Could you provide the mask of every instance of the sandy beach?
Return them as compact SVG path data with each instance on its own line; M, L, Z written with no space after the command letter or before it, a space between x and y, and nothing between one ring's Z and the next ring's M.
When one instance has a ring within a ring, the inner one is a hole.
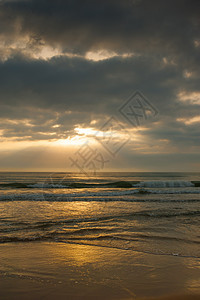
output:
M82 299L86 300L95 299L110 299L114 300L143 299L200 299L197 295L200 291L200 263L198 259L184 258L161 255L154 255L116 249L109 249L104 247L59 243L36 242L32 243L26 243L4 244L0 246L1 265L0 270L1 279L0 284L0 298L4 300L19 299L66 299L77 300Z

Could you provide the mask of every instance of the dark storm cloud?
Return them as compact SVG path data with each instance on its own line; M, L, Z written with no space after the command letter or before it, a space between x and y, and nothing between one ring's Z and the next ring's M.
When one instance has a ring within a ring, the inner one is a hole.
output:
M200 93L199 81L200 77L199 65L200 59L200 21L199 16L200 2L196 0L177 0L173 1L147 0L124 0L90 1L74 0L66 1L40 0L0 1L0 128L1 138L21 140L54 140L74 136L74 127L91 127L91 121L96 120L94 127L98 130L108 118L113 114L120 118L118 109L133 91L140 90L159 111L159 118L143 124L148 128L141 133L146 141L146 149L152 145L159 145L164 140L168 141L166 152L181 150L185 151L198 152L199 142L199 122L187 124L183 121L199 115L200 102L180 101L178 94L182 92L193 93ZM102 49L116 52L115 57L99 61L88 60L83 56L89 51L97 51ZM47 46L51 46L59 50L60 55L47 60L33 56ZM134 147L133 142L126 154L128 167ZM65 57L66 52L81 55L81 57ZM137 153L138 161L138 167L142 165L143 156ZM132 127L125 119L121 118L127 128ZM164 164L167 166L169 159L166 155ZM122 57L123 54L134 54L129 57ZM177 162L176 154L172 161ZM16 161L13 153L12 160Z
M84 112L103 112L112 111L114 105L117 107L122 104L122 100L126 98L133 90L138 89L148 94L149 97L155 101L155 105L162 107L165 114L170 113L176 97L176 93L185 87L193 85L193 89L198 90L198 81L185 79L182 74L184 70L182 66L170 65L165 66L160 58L155 58L151 56L142 57L138 56L124 59L117 57L97 62L89 61L85 59L77 58L58 57L47 61L39 60L28 60L22 57L16 57L0 64L0 79L1 101L6 105L19 107L23 110L26 107L36 107L47 110L52 113L56 111L65 111ZM9 111L2 109L1 113L9 114ZM177 103L177 108L181 109L181 105Z
M128 0L116 0L98 1L88 0L84 1L80 0L57 1L51 0L34 0L26 1L4 1L1 6L1 29L2 34L11 35L16 32L19 35L27 35L38 44L44 43L56 46L60 45L65 52L83 53L89 50L103 48L113 50L119 52L132 52L153 53L165 55L177 56L186 63L192 61L199 61L199 53L194 46L194 40L199 39L200 25L199 15L200 3L198 0L187 0L165 1L155 0L151 1L147 0L140 1Z
M183 89L190 90L191 84L196 92L200 88L196 79L187 78L183 76L184 67L171 64L165 65L161 58L152 56L140 56L124 58L117 57L97 62L90 61L78 58L57 57L47 61L39 60L32 60L17 56L0 64L0 70L1 124L0 129L4 130L4 138L15 137L30 139L48 139L63 138L74 135L74 128L78 126L89 127L92 120L98 120L95 125L98 130L105 120L114 114L119 115L118 109L122 105L129 94L135 90L141 90L159 111L159 119L161 123L157 129L153 122L144 124L152 130L146 134L154 139L169 139L174 144L184 142L188 137L194 144L198 143L199 123L187 126L175 119L180 118L191 118L197 115L200 105L181 102L177 99L177 93ZM17 120L18 124L7 122L9 118ZM129 128L131 125L124 119L124 125Z

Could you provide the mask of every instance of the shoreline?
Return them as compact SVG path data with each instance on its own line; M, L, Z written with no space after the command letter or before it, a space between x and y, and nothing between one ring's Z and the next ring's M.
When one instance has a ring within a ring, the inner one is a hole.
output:
M27 243L12 243L0 245L0 254L1 258L0 269L0 298L4 300L25 299L52 299L88 300L93 299L98 300L103 299L107 300L154 299L172 300L177 299L199 299L200 291L199 280L200 260L193 258L186 258L170 256L162 256L138 252L132 252L124 250L82 245L76 244L44 242L31 242Z

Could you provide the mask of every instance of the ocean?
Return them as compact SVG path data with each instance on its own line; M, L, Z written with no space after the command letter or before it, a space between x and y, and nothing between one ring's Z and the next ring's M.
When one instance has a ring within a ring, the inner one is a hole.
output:
M195 258L200 258L200 173L149 173L128 172L118 173L98 173L87 178L79 173L48 173L40 172L16 173L2 172L0 176L0 244L37 242L42 241L54 243L60 243L86 245L91 245L100 247L125 250L130 252L149 253L155 255L162 255Z

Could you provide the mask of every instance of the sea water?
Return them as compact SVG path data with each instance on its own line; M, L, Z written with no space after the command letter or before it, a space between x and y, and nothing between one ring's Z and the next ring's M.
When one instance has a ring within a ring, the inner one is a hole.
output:
M131 251L163 255L200 258L200 173L137 173L133 172L125 173L100 173L86 177L79 173L45 173L41 172L27 173L0 173L0 244L45 241L85 245L120 249Z

